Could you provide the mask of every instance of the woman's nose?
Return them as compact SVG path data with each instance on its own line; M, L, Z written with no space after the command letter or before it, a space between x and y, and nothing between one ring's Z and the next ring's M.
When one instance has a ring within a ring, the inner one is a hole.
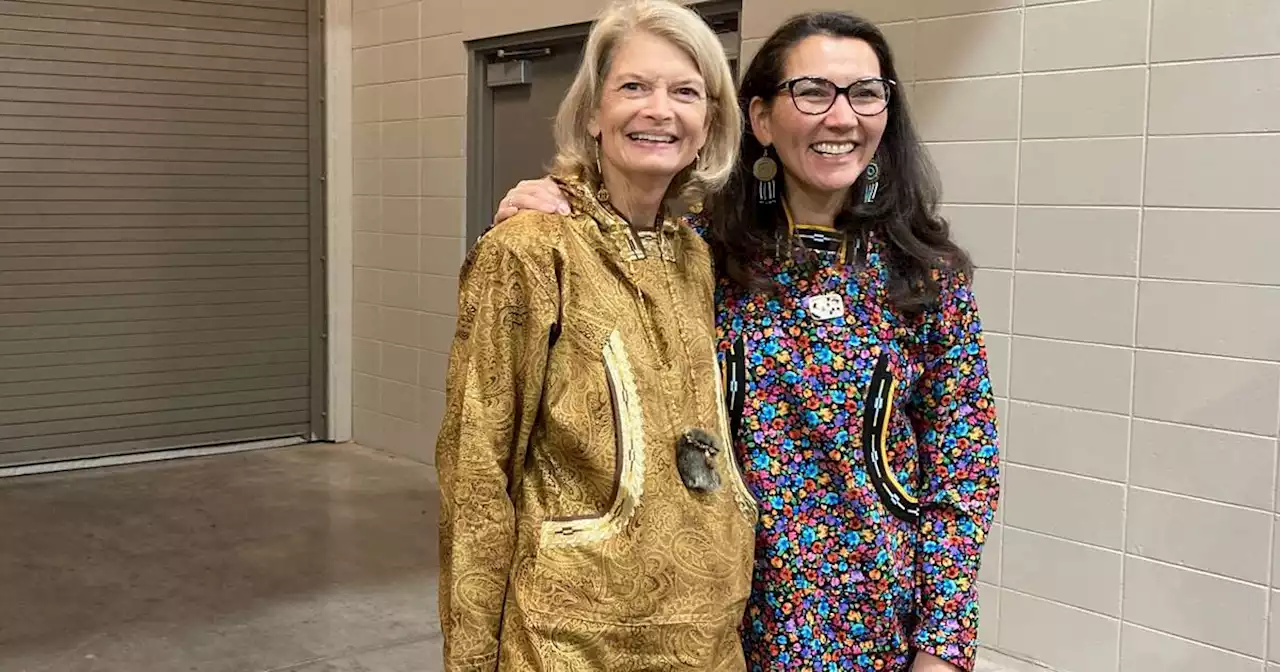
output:
M648 104L646 107L646 113L653 118L666 119L672 117L672 107L670 99L666 92L660 90L654 92L648 99Z
M828 126L845 128L856 126L860 121L858 115L854 112L849 100L846 95L838 95L831 108L824 116L823 123Z

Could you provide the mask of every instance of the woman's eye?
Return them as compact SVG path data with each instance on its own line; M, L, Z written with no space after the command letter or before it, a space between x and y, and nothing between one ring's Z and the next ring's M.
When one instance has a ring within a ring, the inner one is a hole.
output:
M681 87L675 90L675 95L679 100L694 101L700 100L703 96L701 90L691 87Z

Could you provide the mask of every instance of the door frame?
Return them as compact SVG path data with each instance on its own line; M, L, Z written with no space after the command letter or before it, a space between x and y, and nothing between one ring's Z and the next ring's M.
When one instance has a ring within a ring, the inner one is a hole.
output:
M354 194L353 43L353 0L319 0L322 4L322 27L325 94L323 98L324 128L324 186L325 238L322 244L326 293L324 341L324 356L327 372L325 379L325 428L316 439L334 442L347 442L353 439L354 317Z
M553 47L582 42L588 35L593 22L582 22L568 25L469 41L464 44L468 51L466 146L467 164L465 218L466 250L470 248L492 219L493 213L491 207L495 187L492 183L493 154L492 135L486 131L492 123L493 95L486 82L486 67L489 57L499 50L520 50ZM730 21L741 34L742 0L711 0L687 5L709 21Z
M329 261L327 168L328 164L326 95L327 91L326 24L327 0L309 0L306 4L308 12L308 132L309 290L309 345L310 427L308 441L329 438L330 361L329 330L331 319L329 312Z

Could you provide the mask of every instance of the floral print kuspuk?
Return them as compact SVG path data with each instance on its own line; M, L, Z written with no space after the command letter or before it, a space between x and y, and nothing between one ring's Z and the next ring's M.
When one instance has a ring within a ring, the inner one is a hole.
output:
M762 262L777 291L754 293L723 279L717 289L718 337L735 450L748 485L760 507L752 593L742 629L749 670L905 670L911 650L927 652L964 669L972 669L976 653L978 616L977 575L981 552L999 497L996 411L980 320L967 276L938 274L940 293L935 307L910 317L894 310L887 296L885 248L874 234L839 246L802 244L839 236L833 230L794 229L798 243L790 258Z

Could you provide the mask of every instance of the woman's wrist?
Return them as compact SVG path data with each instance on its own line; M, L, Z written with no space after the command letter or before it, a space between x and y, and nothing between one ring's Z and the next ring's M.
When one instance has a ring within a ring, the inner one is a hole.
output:
M962 669L937 657L922 651L918 651L912 664L910 672L963 672Z

